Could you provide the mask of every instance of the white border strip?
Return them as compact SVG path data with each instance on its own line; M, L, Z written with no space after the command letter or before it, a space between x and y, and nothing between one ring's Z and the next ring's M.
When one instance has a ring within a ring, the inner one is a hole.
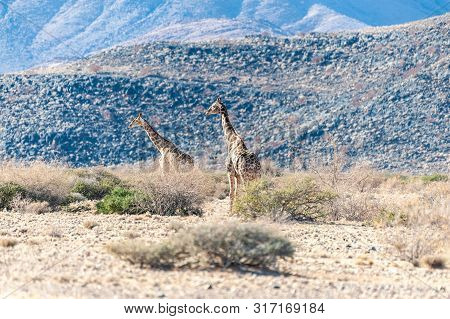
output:
M399 300L377 300L325 299L319 300L305 299L301 300L297 299L288 300L274 299L215 299L207 300L185 299L141 300L137 299L97 300L70 300L66 299L56 300L24 300L13 299L9 300L0 300L1 318L66 319L106 318L110 319L145 318L184 318L182 319L215 318L309 318L381 319L388 318L438 318L445 317L445 313L450 313L450 300ZM126 308L133 309L133 313L126 313L125 307L141 306L141 308ZM144 313L136 313L137 309L144 310ZM323 303L323 313L319 308ZM210 313L204 313L207 308ZM221 313L211 313L215 310Z

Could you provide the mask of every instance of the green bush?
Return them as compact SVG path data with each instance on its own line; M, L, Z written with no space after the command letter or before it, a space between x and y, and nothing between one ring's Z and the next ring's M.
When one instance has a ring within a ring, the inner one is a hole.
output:
M108 188L104 188L103 186L98 183L94 183L85 181L77 181L72 189L72 192L75 193L83 195L84 198L94 200L100 199L102 198L109 193L112 189Z
M138 203L143 200L143 195L133 190L122 187L117 187L112 190L110 194L106 195L102 200L98 202L96 206L99 213L103 213L107 214L114 213L120 213L118 214L128 213L133 214L142 213L146 211L139 207Z
M278 258L292 257L294 253L294 248L288 240L254 224L239 224L229 223L220 225L214 224L208 224L200 225L186 229L157 244L146 244L142 242L128 241L107 246L110 252L134 264L156 268L193 267L228 267L239 266L262 267L274 266Z
M234 205L233 210L236 214L249 218L254 218L263 216L267 216L271 218L284 217L296 220L314 220L326 215L325 205L331 202L337 196L330 192L322 191L311 179L293 180L284 185L277 185L273 182L264 179L250 183L245 189L242 195L237 198Z
M0 209L8 209L12 208L10 206L14 198L19 197L26 197L27 193L24 187L15 183L2 183L4 184L0 184Z
M93 173L83 171L79 174L82 179L77 181L72 189L72 193L77 193L82 195L86 198L92 200L96 200L101 199L112 191L116 186L120 186L122 183L120 179L111 174L107 172L101 171Z
M444 181L444 182L448 181L448 176L446 175L440 174L434 173L436 174L422 176L421 178L423 182L428 183L433 182L437 182Z

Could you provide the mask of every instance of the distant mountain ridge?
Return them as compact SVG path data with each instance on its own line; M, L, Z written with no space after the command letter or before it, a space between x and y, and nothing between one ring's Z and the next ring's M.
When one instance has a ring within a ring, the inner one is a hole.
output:
M265 33L276 36L289 36L294 35L300 32L331 32L357 30L369 26L359 21L342 15L324 6L315 4L310 9L305 17L293 23L288 23L278 26L266 20L257 20L240 17L233 19L207 19L185 23L180 23L159 27L144 35L130 41L133 43L139 43L151 41L196 41L222 39L234 39L241 38L245 36Z
M286 36L301 32L324 32L359 29L369 25L375 26L401 23L444 13L449 9L446 0L339 0L147 0L3 0L8 6L0 5L0 72L19 70L47 61L74 59L94 51L112 46L125 41L147 41L162 40L193 41L223 38L230 39L261 33Z
M220 121L205 116L204 111L219 94L229 108L233 123L250 148L262 158L270 158L285 167L303 168L317 160L327 160L332 152L333 141L355 161L363 161L383 169L422 172L448 171L448 160L450 135L448 106L450 87L450 14L399 26L365 29L361 32L325 33L303 33L293 37L284 38L261 35L242 39L201 42L151 42L133 45L115 46L80 60L0 76L0 160L43 160L65 162L76 166L116 164L143 161L154 157L158 153L142 130L128 130L129 119L139 111L166 137L209 167L223 168L226 153Z

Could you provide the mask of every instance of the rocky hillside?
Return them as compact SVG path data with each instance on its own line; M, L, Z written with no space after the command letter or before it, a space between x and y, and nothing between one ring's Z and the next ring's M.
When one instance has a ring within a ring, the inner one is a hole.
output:
M242 40L192 43L156 43L119 47L104 51L85 60L0 77L1 158L63 160L75 165L111 164L144 160L156 155L142 129L127 129L127 120L141 110L159 131L198 159L205 159L209 164L220 163L224 156L224 146L220 124L217 118L204 116L203 110L220 94L229 107L236 127L252 149L258 151L261 158L271 158L283 165L306 166L310 160L328 155L331 140L342 146L353 159L368 160L380 168L417 171L446 170L448 166L450 67L449 55L450 39L449 32L450 14L394 28L373 29L359 33L305 34L293 38L249 37Z
M282 35L286 36L302 32L316 31L323 32L359 29L368 25L376 26L403 23L445 13L450 9L447 0L319 0L128 0L124 1L102 0L0 0L0 72L10 72L46 62L78 59L94 51L138 38L139 41L172 40L230 39L266 32L273 35Z

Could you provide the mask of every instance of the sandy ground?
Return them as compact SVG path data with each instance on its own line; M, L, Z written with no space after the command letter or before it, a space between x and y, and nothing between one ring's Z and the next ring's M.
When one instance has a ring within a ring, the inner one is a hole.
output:
M0 247L0 296L11 298L448 298L450 294L450 270L435 270L415 267L390 253L391 248L384 239L391 229L380 229L354 224L316 224L294 223L275 225L297 246L294 260L280 263L278 273L225 270L198 271L192 270L170 271L142 269L109 254L104 245L135 235L141 240L157 240L172 232L174 222L192 224L210 220L219 221L226 217L226 200L206 204L207 213L202 217L166 217L143 215L135 216L113 215L99 215L89 212L75 213L61 212L36 215L14 212L0 212L0 238L13 238L19 241L15 247ZM83 224L87 221L94 221L99 225L89 230Z

